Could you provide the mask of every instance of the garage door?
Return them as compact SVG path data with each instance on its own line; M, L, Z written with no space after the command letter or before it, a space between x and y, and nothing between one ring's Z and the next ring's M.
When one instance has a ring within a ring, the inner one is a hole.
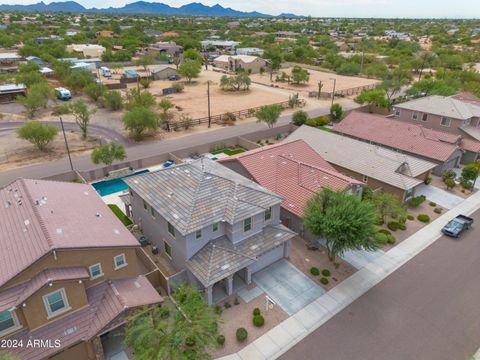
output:
M282 245L266 253L259 257L257 261L250 267L251 269L252 274L262 269L276 261L281 259L283 258L284 250L284 246L286 245Z

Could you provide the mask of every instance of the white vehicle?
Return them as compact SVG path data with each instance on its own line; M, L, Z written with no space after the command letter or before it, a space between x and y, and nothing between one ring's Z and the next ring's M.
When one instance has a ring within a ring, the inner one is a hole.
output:
M100 68L102 72L102 74L103 76L108 78L113 76L112 75L111 70L107 67L102 67Z
M59 100L70 100L72 97L71 92L67 89L60 87L59 88L55 88L55 92L56 96Z

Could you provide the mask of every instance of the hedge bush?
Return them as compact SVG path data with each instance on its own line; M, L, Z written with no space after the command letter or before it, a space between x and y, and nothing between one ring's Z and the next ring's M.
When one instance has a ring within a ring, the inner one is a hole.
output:
M231 304L227 301L225 301L224 304L224 306L226 309L231 307Z
M388 229L392 230L390 231L395 231L399 229L400 228L400 224L399 223L395 221L390 221L392 222L388 222L387 225Z
M429 204L431 207L435 207L437 204L435 202L431 201L430 200Z
M417 216L417 220L421 221L422 222L427 223L431 220L430 219L429 215L425 214L420 214Z
M325 277L323 277L320 279L320 283L324 285L327 285L329 283L329 279Z
M259 308L257 307L255 308L254 308L253 312L253 316L257 316L261 314L261 312Z
M435 213L440 214L442 213L442 208L435 208L434 211Z
M394 244L396 241L396 239L394 235L390 234L391 235L387 235L387 243L390 244Z
M407 216L408 221L409 220L414 220L415 218L413 215L409 214Z
M386 229L379 229L378 232L386 235L391 235L391 232Z
M312 267L310 270L310 273L315 276L318 276L320 274L320 270L316 267Z
M223 335L218 335L216 339L217 343L218 344L222 346L223 344L224 346L225 340L225 336Z
M419 195L421 196L415 197L409 200L408 205L411 207L417 207L426 200L426 197L423 195Z
M325 277L329 277L331 274L330 270L326 269L323 269L322 271L322 275Z
M246 329L244 328L238 328L236 331L236 337L238 341L242 342L246 340L248 336L248 333Z
M261 315L257 315L253 317L253 322L254 326L259 327L263 326L265 322L265 320L263 316Z
M388 235L383 233L378 232L375 234L375 238L377 242L383 245L385 245L388 241Z
M406 230L406 225L401 223L399 223L399 227L398 228L403 231Z

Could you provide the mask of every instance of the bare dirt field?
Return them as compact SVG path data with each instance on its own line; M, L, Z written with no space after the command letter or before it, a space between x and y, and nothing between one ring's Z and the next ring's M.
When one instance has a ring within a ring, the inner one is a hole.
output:
M318 84L321 80L323 86L322 88L322 92L332 92L334 81L331 79L336 79L336 84L335 86L336 92L344 91L348 89L370 86L377 84L379 81L374 79L370 79L359 77L336 75L338 74L317 71L309 69L310 77L308 84L296 84L284 82L276 82L275 79L276 75L273 76L273 82L270 81L270 74L265 73L264 75L256 74L251 75L252 81L270 86L274 85L284 89L292 90L300 93L304 96L311 91L318 91ZM292 68L289 68L280 70L290 75Z

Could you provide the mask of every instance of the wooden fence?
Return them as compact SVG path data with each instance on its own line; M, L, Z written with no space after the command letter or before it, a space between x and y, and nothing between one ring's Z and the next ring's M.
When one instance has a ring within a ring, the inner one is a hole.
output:
M366 85L340 90L336 90L335 92L335 96L344 96L357 95L361 93L361 92L365 90L369 90L374 88L378 85L376 84L369 84L371 85ZM321 92L320 95L321 98L331 98L332 96L332 92ZM309 93L309 97L318 97L318 91L312 91L310 92Z

